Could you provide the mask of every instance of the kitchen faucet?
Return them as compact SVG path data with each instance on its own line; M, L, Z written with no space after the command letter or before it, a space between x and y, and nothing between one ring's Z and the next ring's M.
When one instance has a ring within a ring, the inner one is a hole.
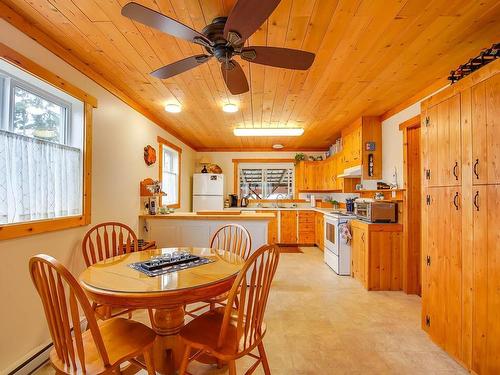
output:
M275 204L276 208L279 208L279 200L281 196L281 199L286 198L286 195L285 195L281 193L276 196Z

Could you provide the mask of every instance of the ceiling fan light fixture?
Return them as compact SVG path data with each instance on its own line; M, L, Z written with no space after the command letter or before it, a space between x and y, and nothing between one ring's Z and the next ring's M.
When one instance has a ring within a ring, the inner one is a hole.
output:
M238 111L239 109L237 105L233 103L227 103L223 105L223 111L229 113L234 113Z
M235 128L233 132L235 136L265 136L269 137L276 136L301 136L304 132L304 128Z
M182 109L181 105L176 103L170 103L166 105L164 109L165 109L166 112L173 113L180 113Z

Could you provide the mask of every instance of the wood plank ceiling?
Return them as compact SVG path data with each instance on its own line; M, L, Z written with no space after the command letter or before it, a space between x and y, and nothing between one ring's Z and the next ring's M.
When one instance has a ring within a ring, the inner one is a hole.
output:
M191 55L202 53L201 47L166 35L121 16L120 9L128 0L0 0L2 17L33 37L167 129L197 150L269 149L273 143L282 143L289 149L326 149L337 136L341 128L361 115L381 115L404 100L438 81L445 85L448 72L499 39L500 2L496 0L433 0L283 0L269 19L248 41L249 45L280 46L307 50L318 54L311 69L305 72L266 67L240 60L251 87L250 92L232 97L224 85L218 63L213 58L209 63L163 82L149 75L154 69ZM214 18L228 14L236 0L136 0L142 4L179 20L199 31ZM305 127L305 135L293 138L233 137L232 129L239 126L252 127ZM180 102L184 110L178 114L168 114L163 110L164 104ZM234 114L223 113L221 106L228 101L239 104L241 110Z

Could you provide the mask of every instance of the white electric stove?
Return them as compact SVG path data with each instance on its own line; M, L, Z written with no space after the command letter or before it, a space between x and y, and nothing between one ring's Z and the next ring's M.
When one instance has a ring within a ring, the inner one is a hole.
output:
M342 239L340 233L339 225L346 223L351 219L355 218L355 214L340 212L333 212L329 214L325 214L324 229L325 236L324 243L324 261L329 266L339 275L351 275L351 248L345 239Z

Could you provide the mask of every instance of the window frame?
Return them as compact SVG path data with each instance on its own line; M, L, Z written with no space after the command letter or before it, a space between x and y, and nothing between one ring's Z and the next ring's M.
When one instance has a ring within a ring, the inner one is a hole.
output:
M163 138L158 135L157 139L159 146L159 179L161 186L163 182L163 145L177 152L178 154L178 165L177 188L177 202L172 204L168 204L167 207L172 208L180 208L181 196L181 178L182 152L182 148ZM161 201L159 205L164 205Z
M284 199L284 201L292 200L297 199L295 188L295 175L296 171L294 159L277 158L275 159L232 159L233 165L233 194L240 194L240 164L278 164L291 163L295 166L292 167L293 171L292 182L292 198ZM251 199L254 201L275 201L275 199Z
M39 97L47 101L57 105L65 109L65 116L63 130L63 143L55 142L56 143L70 146L69 141L71 139L72 123L72 107L70 103L25 81L17 78L8 77L8 91L7 95L9 96L8 121L7 126L9 131L15 132L13 127L15 110L15 87L19 88L31 94Z
M16 238L30 235L62 230L72 228L89 225L91 222L91 182L92 160L92 121L93 109L97 107L97 100L92 96L29 59L0 42L0 59L53 86L71 96L83 102L83 145L82 150L83 154L82 183L82 213L81 215L50 219L0 225L0 240Z

